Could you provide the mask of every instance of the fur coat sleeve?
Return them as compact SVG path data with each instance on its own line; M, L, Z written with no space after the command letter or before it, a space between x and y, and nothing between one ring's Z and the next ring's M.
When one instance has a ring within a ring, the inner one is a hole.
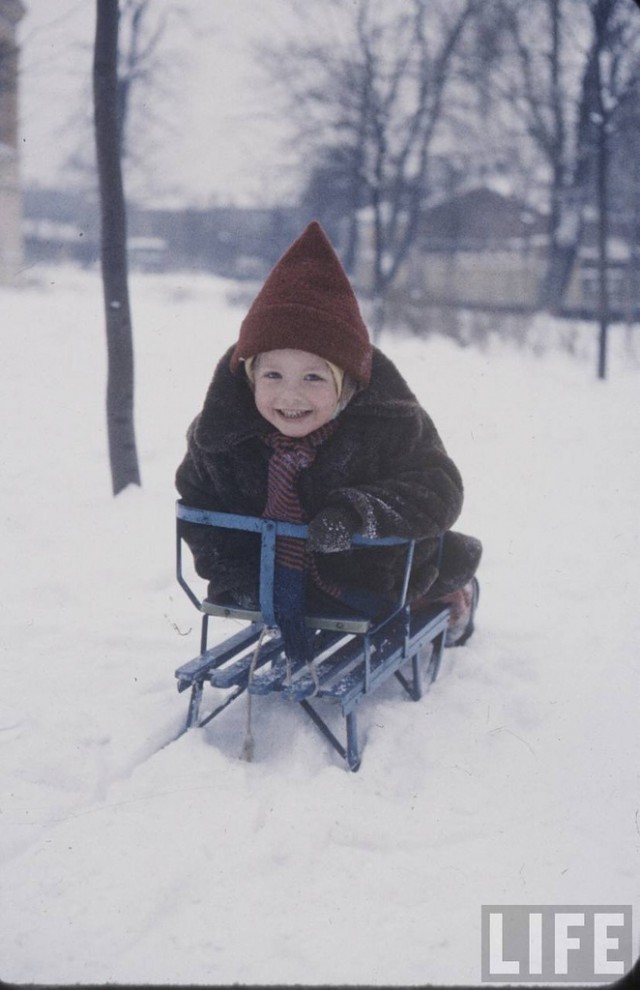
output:
M418 407L376 423L369 421L361 425L358 416L353 417L351 434L358 451L357 468L349 479L351 484L338 484L327 497L329 504L346 504L357 513L360 521L358 532L370 537L401 536L419 539L437 537L453 525L461 510L463 498L463 485L459 471L447 455L432 421L424 411Z
M259 541L254 534L218 529L194 524L182 523L182 532L192 552L197 573L209 581L209 594L214 596L241 591L256 596L258 591ZM216 511L255 514L225 496L226 486L217 487L221 474L226 474L232 491L235 487L232 470L218 472L218 477L212 476L193 436L196 426L194 422L188 432L188 450L176 474L176 485L184 503L190 506Z
M208 390L202 410L189 427L187 434L187 451L176 473L176 486L184 504L214 511L260 516L265 506L268 463L268 451L260 437L266 426L257 412L246 383L238 380L228 371L228 353L219 364ZM210 581L209 594L217 595L240 590L250 595L257 595L259 567L259 537L250 533L218 529L192 524L183 524L183 534L192 551L197 572Z

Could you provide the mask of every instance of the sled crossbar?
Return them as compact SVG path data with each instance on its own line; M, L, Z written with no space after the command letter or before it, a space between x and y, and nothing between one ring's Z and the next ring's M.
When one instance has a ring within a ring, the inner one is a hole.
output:
M176 508L177 521L177 580L195 606L206 614L255 622L264 622L268 627L276 624L273 602L273 591L276 539L283 536L305 539L307 534L306 525L235 514L216 512L186 506L178 502ZM255 610L219 604L208 600L200 601L183 576L181 544L182 528L179 522L187 522L219 528L238 529L259 534L261 538L260 571L260 608ZM306 622L309 627L355 632L364 632L371 625L369 619L363 616L358 617L336 607L323 616L307 616ZM393 537L375 539L361 536L353 536L353 546L378 546L407 544L407 556L401 604L405 601L414 547L414 541Z
M307 625L313 632L313 664L292 663L285 653L274 616L273 595L276 538L284 536L306 539L307 526L194 508L177 503L177 576L179 584L202 614L201 654L175 670L179 692L192 688L186 728L205 725L245 691L253 695L277 694L300 707L352 770L357 770L362 760L356 721L357 706L393 675L413 700L421 698L423 689L422 657L431 649L425 676L429 685L437 677L443 653L450 609L438 604L412 615L406 599L415 542L399 538L374 539L354 536L353 546L407 545L405 569L400 599L384 617L375 619L336 608L326 614L306 616ZM189 585L182 573L182 546L185 523L250 531L261 536L259 609L240 609L200 599ZM207 624L210 617L236 618L250 625L215 647L207 648ZM203 718L200 713L204 684L228 693L221 704ZM337 707L344 719L346 739L344 746L330 726L328 717ZM264 630L267 634L256 655L256 645Z

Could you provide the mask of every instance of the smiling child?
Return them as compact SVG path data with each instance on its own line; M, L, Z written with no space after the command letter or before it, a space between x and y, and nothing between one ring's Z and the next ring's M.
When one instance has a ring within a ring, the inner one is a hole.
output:
M237 343L224 354L216 368L201 411L189 428L187 453L176 474L176 486L185 503L199 508L309 523L308 541L278 540L276 586L281 614L310 600L375 610L400 594L405 551L400 547L351 549L352 535L409 537L417 540L408 598L414 609L435 601L446 601L452 609L447 645L460 645L472 634L479 588L474 576L482 553L479 540L450 530L462 508L463 486L459 471L448 455L433 423L393 364L372 344L346 273L321 226L313 221L282 257L267 278L243 321ZM259 541L255 534L191 525L185 531L199 574L208 580L210 598L246 606L258 601Z

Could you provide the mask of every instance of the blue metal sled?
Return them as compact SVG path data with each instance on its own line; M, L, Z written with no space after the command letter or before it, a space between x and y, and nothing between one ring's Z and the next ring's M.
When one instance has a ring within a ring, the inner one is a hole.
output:
M420 655L431 643L432 649L425 677L430 685L437 677L442 657L449 614L448 606L436 605L413 615L406 600L415 542L398 538L371 539L357 536L353 538L353 547L405 544L407 549L403 586L400 599L383 618L372 619L340 608L305 618L314 635L314 659L311 669L305 664L293 664L286 658L274 614L273 594L276 540L280 535L305 539L307 526L266 519L190 508L178 501L176 549L177 580L202 616L200 655L179 667L175 673L179 691L191 690L186 727L202 727L247 690L251 695L279 694L281 698L297 703L354 772L362 762L356 720L357 706L393 675L414 701L422 697L423 685ZM182 553L184 527L186 523L255 532L261 539L259 610L217 604L198 597L183 576ZM221 643L208 649L208 625L210 616L245 620L248 626ZM346 745L338 740L316 706L311 704L311 700L338 706L345 721ZM228 691L220 704L202 718L200 711L205 683Z

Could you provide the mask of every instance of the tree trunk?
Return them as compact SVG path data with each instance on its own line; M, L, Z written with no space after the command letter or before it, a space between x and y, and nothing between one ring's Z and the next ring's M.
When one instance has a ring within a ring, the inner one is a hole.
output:
M551 30L550 68L550 100L551 120L548 143L550 164L552 177L550 199L549 226L549 248L546 271L541 282L538 305L553 312L560 309L565 291L575 259L575 246L579 239L580 219L581 211L576 209L575 198L566 186L566 170L565 166L566 138L562 92L562 63L561 0L547 0Z
M603 381L607 375L607 347L610 316L609 265L608 236L609 220L608 186L609 156L607 121L602 101L602 81L598 73L600 101L597 156L597 203L598 225L598 311L599 333L598 360L598 378Z
M113 494L117 494L130 484L141 485L134 427L134 369L132 331L128 288L126 242L126 213L122 176L120 126L118 116L117 56L118 52L118 0L96 0L97 15L93 67L95 133L101 208L101 262L105 309L108 364L107 397L107 423Z

